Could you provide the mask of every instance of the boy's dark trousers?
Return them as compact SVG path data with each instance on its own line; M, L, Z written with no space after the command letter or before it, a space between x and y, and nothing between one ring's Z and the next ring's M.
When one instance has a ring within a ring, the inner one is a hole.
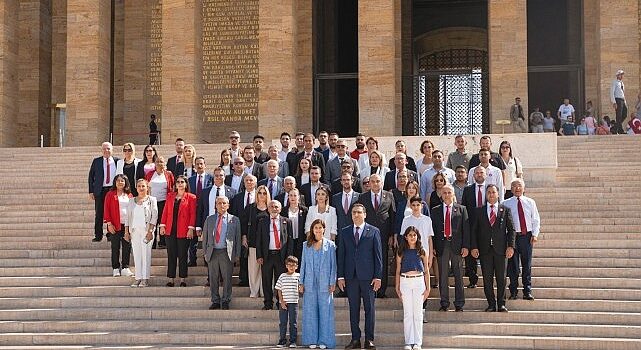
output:
M280 330L280 336L279 340L282 341L286 340L287 324L289 319L289 328L290 338L289 342L295 344L297 340L297 310L298 304L294 303L287 303L287 310L279 308L279 316L280 322L279 326Z

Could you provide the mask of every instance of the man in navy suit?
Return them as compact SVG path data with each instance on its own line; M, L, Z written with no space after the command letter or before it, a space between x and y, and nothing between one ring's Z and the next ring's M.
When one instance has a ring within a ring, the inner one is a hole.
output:
M353 224L342 229L338 237L337 264L337 287L347 293L350 313L351 341L345 348L350 349L361 349L361 331L359 326L361 298L364 304L365 318L365 349L375 349L374 340L375 316L375 293L380 289L383 276L383 265L381 235L376 227L365 223L366 209L361 203L355 203L352 208L352 216Z
M116 174L116 163L120 159L112 156L113 148L112 144L105 141L102 145L102 156L94 159L91 165L88 176L88 186L89 198L95 202L95 212L94 235L93 242L101 242L103 235L104 196L110 189L113 184L113 179Z
M258 186L265 185L270 193L270 198L274 198L280 194L283 190L283 178L278 176L279 170L279 163L275 160L271 159L266 162L267 166L267 170L266 177L258 182Z
M204 157L200 156L195 158L195 164L196 174L193 175L188 179L190 191L196 195L197 200L198 200L203 191L212 186L213 178L211 175L206 172L206 163ZM192 267L197 266L196 261L196 257L198 242L198 237L196 234L191 240L188 253L188 266Z
M343 228L353 224L351 212L352 207L358 200L360 193L353 190L352 185L352 175L349 173L342 174L340 179L343 189L332 196L331 205L336 209L337 219L337 225L339 234Z

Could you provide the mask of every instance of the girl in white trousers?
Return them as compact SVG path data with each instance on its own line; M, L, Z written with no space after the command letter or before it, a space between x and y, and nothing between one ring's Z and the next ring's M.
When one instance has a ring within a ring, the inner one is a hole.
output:
M405 343L404 350L410 350L421 349L423 334L423 303L429 296L430 288L429 273L425 272L429 270L429 261L428 254L422 246L419 230L413 226L409 226L404 232L403 237L400 241L396 259L397 264L395 284L398 297L402 300L404 316L404 329Z
M158 216L157 202L155 198L148 195L149 191L149 187L148 182L144 179L139 179L136 183L136 187L138 196L131 199L127 208L127 222L125 225L125 240L130 241L132 245L135 267L135 282L130 287L146 287L150 278L151 260L151 250L154 237L153 233Z

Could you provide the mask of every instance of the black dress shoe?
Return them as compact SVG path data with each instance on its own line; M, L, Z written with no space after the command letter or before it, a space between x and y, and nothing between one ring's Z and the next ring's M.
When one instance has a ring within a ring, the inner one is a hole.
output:
M525 294L523 297L524 300L534 300L534 297L530 294Z
M212 303L209 308L211 310L217 310L221 308L221 305L217 303Z
M102 240L102 238L98 238L96 237L92 239L92 242L101 242Z
M262 307L262 310L272 310L273 308L273 306L271 305L266 305Z
M247 282L239 282L238 286L241 287L249 287L249 283Z
M448 307L444 306L441 306L439 309L439 311L447 312L448 311Z
M361 349L361 344L360 340L352 340L346 347L345 345L345 349Z
M508 312L508 310L505 306L501 306L498 308L498 312Z
M165 285L168 287L174 287L174 282L169 282Z
M210 283L208 280L205 285L205 287L210 287Z
M364 349L376 349L376 346L375 346L373 341L369 340L365 340L364 347Z
M197 264L195 261L193 262L188 263L188 267L193 267L197 266Z
M222 310L229 310L229 303L222 303Z
M187 287L186 282L181 282L180 285L180 287L186 287L186 285Z
M478 286L474 283L470 283L467 287L468 288L473 289L477 287Z
M514 293L510 295L508 299L511 300L516 300L517 298L517 293Z
M461 307L456 307L455 310L457 312L463 312L463 308Z
M497 310L495 306L490 306L483 311L488 312L496 312L496 310Z
M376 298L383 299L387 298L388 297L384 294L380 293L381 294L376 294Z

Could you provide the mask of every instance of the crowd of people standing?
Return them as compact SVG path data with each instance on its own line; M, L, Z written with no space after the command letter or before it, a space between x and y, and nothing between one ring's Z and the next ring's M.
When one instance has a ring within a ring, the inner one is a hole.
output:
M239 265L238 286L249 287L249 298L263 298L263 310L280 309L280 346L297 347L297 306L301 294L304 306L302 344L311 348L334 348L336 344L334 325L334 297L348 297L352 341L345 347L374 349L375 298L387 298L388 281L392 281L394 292L402 301L404 313L404 349L421 349L426 300L432 288L438 288L440 312L450 310L449 277L454 276L455 298L453 303L456 313L464 310L463 266L471 289L478 285L477 267L480 260L488 311L508 312L505 299L517 299L520 275L524 300L533 300L531 280L532 250L541 229L536 203L524 194L523 165L505 140L494 153L490 136L482 136L478 153L469 152L464 135L455 137L456 150L447 155L427 139L420 145L421 159L410 158L405 141L397 140L394 155L388 163L375 138L357 134L353 151L337 133L295 133L293 147L290 133L281 133L279 146L264 147L264 136L255 135L250 145L242 146L238 131L229 134L229 147L223 150L209 173L206 158L197 155L195 147L178 138L175 142L176 154L165 160L151 143L144 148L142 159L136 158L133 143L123 144L123 158L115 156L112 144L102 143L102 156L93 159L88 176L89 194L95 205L94 243L103 240L103 224L107 224L107 238L111 243L113 276L134 276L133 288L149 286L152 249L167 249L167 287L186 287L189 267L197 266L200 248L208 273L212 310L231 308L233 271ZM359 325L361 303L365 311L364 343ZM510 276L509 297L505 298L506 276ZM134 256L135 274L129 268L131 250ZM496 279L497 291L495 295L492 281Z

